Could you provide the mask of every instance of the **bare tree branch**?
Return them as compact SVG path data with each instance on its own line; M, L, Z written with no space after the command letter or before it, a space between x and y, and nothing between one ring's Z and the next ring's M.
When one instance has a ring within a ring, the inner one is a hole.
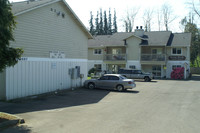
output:
M125 31L128 32L132 32L133 30L135 19L139 11L139 8L130 8L132 9L127 9L125 17L124 17L121 19L124 23Z

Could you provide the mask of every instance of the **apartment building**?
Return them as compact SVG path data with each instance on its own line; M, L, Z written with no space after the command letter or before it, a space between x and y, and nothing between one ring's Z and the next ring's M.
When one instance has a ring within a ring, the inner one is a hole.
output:
M4 72L0 74L0 100L8 100L55 91L59 89L59 90L82 86L85 79L87 79L87 67L88 39L92 39L92 36L65 0L38 0L34 1L30 1L16 2L12 3L12 11L15 17L15 21L17 22L14 34L15 41L10 42L11 47L20 48L24 50L22 57L15 66L6 68Z
M173 33L170 31L158 31L146 32L145 33L141 26L140 28L136 27L135 32L129 33L116 33L112 35L99 35L94 37L93 39L89 40L88 49L88 70L94 67L99 71L105 71L108 73L116 73L121 68L139 69L145 72L149 72L153 73L156 78L170 78L170 75L174 68L179 67L185 67L185 78L189 77L190 69L190 51L191 37L191 33Z

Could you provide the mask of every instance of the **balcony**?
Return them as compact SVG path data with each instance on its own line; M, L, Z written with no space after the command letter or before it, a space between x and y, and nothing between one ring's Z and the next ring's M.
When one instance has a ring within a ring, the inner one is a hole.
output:
M166 59L166 55L164 54L141 54L141 63L144 64L165 64Z
M126 61L126 54L106 54L103 56L103 60L106 61Z

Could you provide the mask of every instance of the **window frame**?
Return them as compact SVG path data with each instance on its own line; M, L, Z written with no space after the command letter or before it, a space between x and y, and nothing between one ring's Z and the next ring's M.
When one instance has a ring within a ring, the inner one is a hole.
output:
M172 72L175 68L182 67L182 65L172 65Z
M182 55L182 48L176 47L172 47L171 51L171 55ZM181 53L179 54L177 49L181 49L180 50ZM174 49L176 49L176 53L174 53Z
M94 55L102 55L102 49L94 49L93 52ZM99 54L99 52L100 52L100 53Z
M120 80L120 78L116 76L110 76L109 75L108 80L112 80L116 81ZM112 79L115 78L117 79Z

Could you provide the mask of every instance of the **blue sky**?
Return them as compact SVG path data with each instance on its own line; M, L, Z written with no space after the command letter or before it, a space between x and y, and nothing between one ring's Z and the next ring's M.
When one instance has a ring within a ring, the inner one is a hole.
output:
M139 12L136 17L134 25L134 27L138 26L142 26L144 25L143 20L143 12L145 9L149 9L154 10L154 12L158 9L156 8L161 8L162 4L167 2L172 7L173 13L176 17L176 19L169 25L169 29L173 31L174 32L181 32L182 30L179 23L182 18L184 18L184 16L188 15L188 11L190 10L187 3L186 4L187 0L137 0L126 0L122 1L116 0L66 0L66 1L74 11L80 19L85 25L87 27L89 27L90 11L92 11L94 16L95 17L96 17L96 13L101 7L103 11L104 10L109 10L109 8L114 9L116 9L117 14L118 26L119 31L124 31L124 27L122 27L123 24L121 20L125 14L126 10L129 10L133 8L139 8ZM151 29L155 31L158 30L157 21L157 17L155 13L153 17ZM9 0L14 2L19 1L24 1L22 0Z

